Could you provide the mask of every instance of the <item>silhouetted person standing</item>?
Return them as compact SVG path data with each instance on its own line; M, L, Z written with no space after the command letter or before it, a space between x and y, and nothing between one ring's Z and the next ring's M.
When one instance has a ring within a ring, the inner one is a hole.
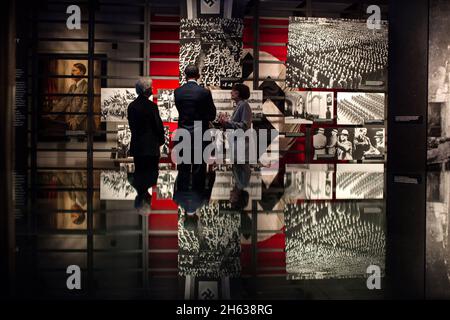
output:
M165 142L164 128L157 106L154 102L149 100L152 93L152 80L149 78L140 78L136 84L136 92L138 96L128 107L128 120L131 133L130 153L134 158L135 170L132 184L138 194L135 200L135 208L141 208L144 202L150 205L151 197L147 190L156 184L158 176L158 165L160 157L160 148Z
M214 120L216 116L216 108L213 101L212 96L210 91L200 86L197 82L200 76L198 67L189 64L184 71L186 77L187 83L175 90L174 94L176 107L179 114L178 127L189 131L191 135L191 159L190 163L182 163L177 166L179 173L180 181L189 181L189 177L192 175L192 187L199 190L204 189L205 184L206 164L203 160L204 143L201 143L199 148L194 148L194 121L201 121L202 126L201 131L202 135L209 127L209 122ZM202 159L201 163L194 164L194 153L201 153L200 158ZM188 185L176 185L182 189L186 189Z

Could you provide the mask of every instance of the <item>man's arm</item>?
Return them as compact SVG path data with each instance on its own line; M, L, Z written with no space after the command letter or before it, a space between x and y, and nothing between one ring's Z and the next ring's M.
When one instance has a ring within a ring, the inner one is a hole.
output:
M206 115L207 119L205 120L211 121L215 120L216 116L216 107L213 100L212 95L210 90L207 90L206 105Z

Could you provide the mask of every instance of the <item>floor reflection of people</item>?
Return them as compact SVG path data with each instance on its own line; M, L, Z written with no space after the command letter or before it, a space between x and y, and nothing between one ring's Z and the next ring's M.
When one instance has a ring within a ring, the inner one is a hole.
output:
M232 166L233 178L233 187L230 192L230 199L231 209L234 210L240 211L241 217L241 230L242 234L245 239L249 239L251 235L251 231L252 221L248 214L243 211L247 207L249 200L249 193L244 189L248 187L250 183L251 171L249 164L237 164Z
M135 206L137 209L142 208L144 204L150 206L151 196L148 192L148 189L156 184L158 176L158 165L160 157L160 147L165 143L164 127L156 104L148 99L152 93L152 80L149 78L141 78L136 83L136 92L138 96L128 107L128 120L131 133L130 153L134 158L135 171L130 182L137 192L135 200Z
M188 230L194 230L197 228L198 216L198 209L208 204L211 197L212 188L215 180L215 172L207 174L205 181L202 185L205 184L206 188L200 188L194 185L190 188L184 187L179 188L179 186L187 186L190 180L194 181L196 180L187 175L178 175L174 187L175 189L173 199L178 205L182 212L181 212L184 216L184 227Z

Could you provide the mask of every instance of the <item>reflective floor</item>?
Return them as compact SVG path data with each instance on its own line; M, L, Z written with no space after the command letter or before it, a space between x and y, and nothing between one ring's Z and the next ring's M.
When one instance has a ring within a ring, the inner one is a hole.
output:
M85 170L54 170L40 171L37 176L38 190L34 215L25 218L18 241L19 254L20 294L37 298L55 297L68 298L235 299L382 299L385 293L383 280L380 290L368 290L368 266L375 265L384 276L385 254L385 231L384 172L383 165L319 164L285 164L277 169L246 165L232 165L209 166L204 186L198 187L193 176L181 177L172 164L161 164L156 186L149 190L150 197L138 202L136 198L134 165L122 164L119 168L93 171L93 189L87 188L88 177ZM68 268L71 264L81 267L81 290L67 290Z

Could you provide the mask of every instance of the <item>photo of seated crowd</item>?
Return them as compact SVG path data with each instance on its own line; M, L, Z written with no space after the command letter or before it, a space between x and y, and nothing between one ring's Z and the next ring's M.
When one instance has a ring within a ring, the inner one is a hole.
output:
M286 236L286 271L289 279L317 279L366 277L367 266L374 264L379 266L383 272L385 265L385 216L382 202L373 202L369 203L345 201L333 202L307 202L286 204L285 210Z
M286 81L286 86L293 88L321 88L375 90L386 89L388 52L387 24L382 23L380 30L368 30L365 20L289 17L289 32Z
M186 80L183 73L187 66L193 64L199 67L201 76L200 81L204 86L220 86L220 78L238 78L242 77L241 58L243 45L242 40L243 24L243 20L238 18L232 18L230 19L215 17L207 18L188 19L182 18L180 22L180 50L179 57L180 85L184 84Z
M348 92L338 92L337 97L337 124L350 125L354 125L365 124L366 122L377 121L384 121L385 117L385 97L384 93L370 93Z

